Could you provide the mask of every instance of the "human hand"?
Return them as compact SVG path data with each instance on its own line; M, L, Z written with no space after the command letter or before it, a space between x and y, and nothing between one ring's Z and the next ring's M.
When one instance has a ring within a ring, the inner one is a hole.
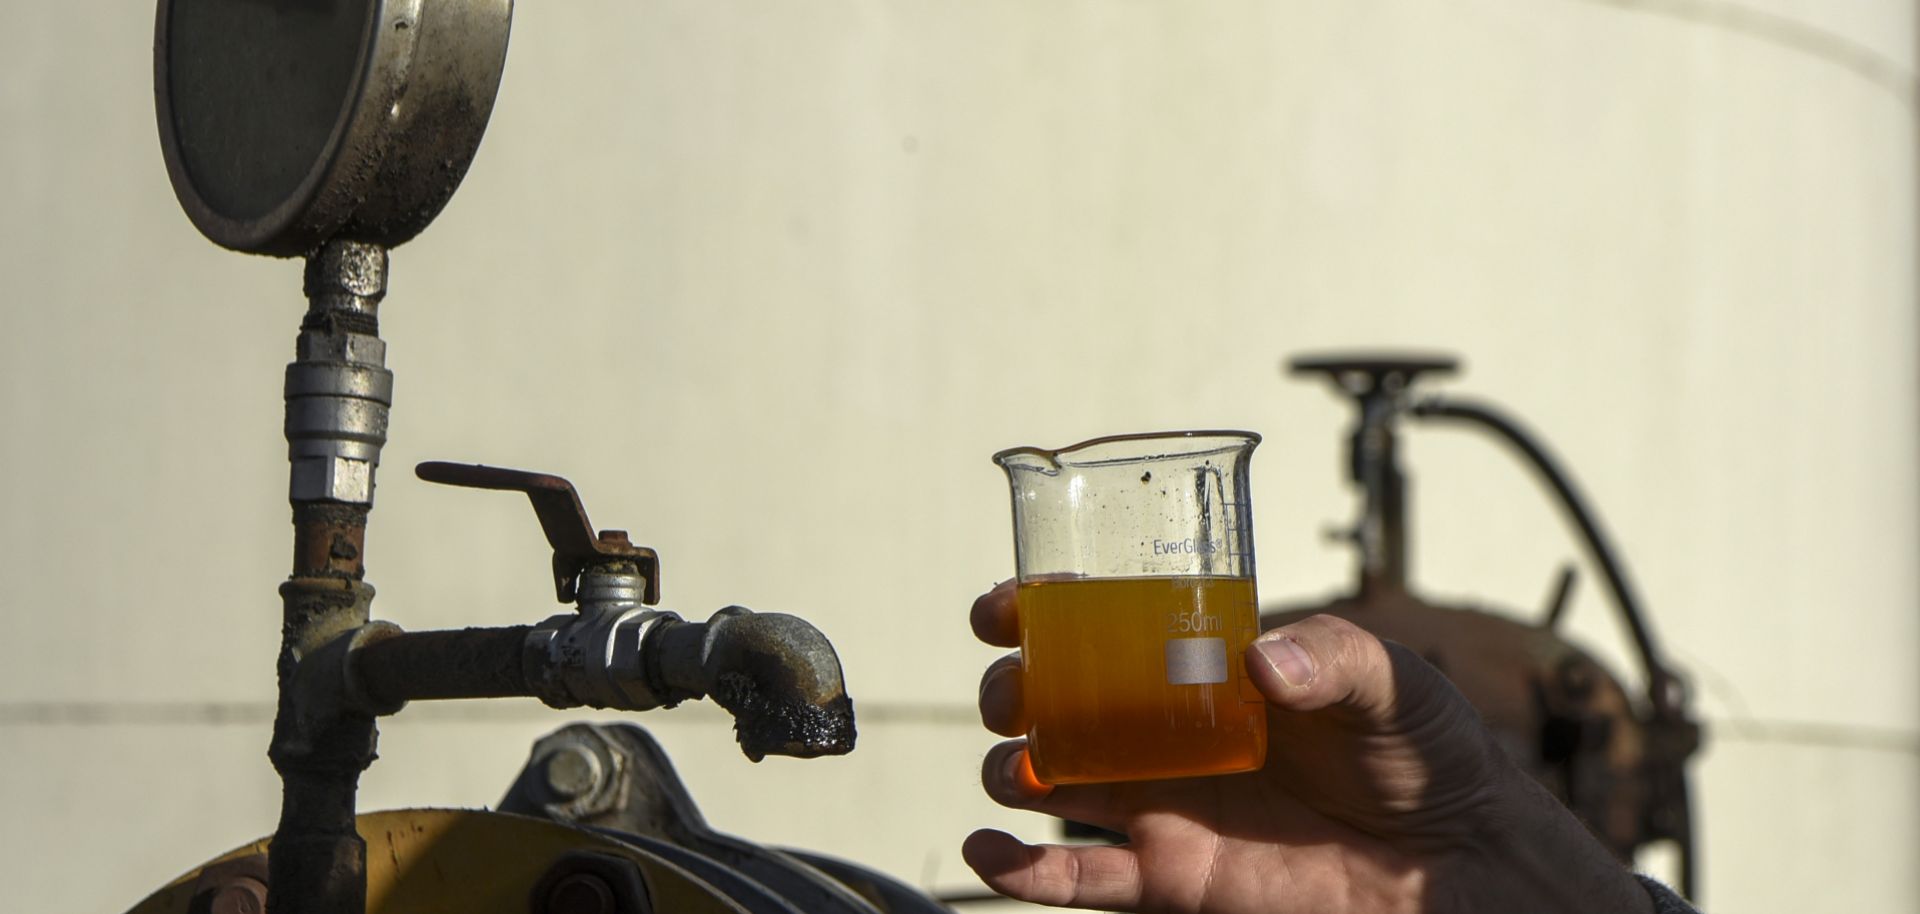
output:
M996 746L984 759L982 785L997 802L1108 828L1129 836L1121 846L1030 846L1000 831L976 830L963 845L963 856L988 886L1005 895L1040 904L1129 911L1285 914L1488 911L1651 912L1649 896L1564 808L1504 758L1470 704L1435 669L1410 652L1332 616L1319 616L1263 634L1247 649L1247 673L1269 703L1269 749L1265 767L1245 774L1187 779L1046 787L1034 779L1019 738ZM1017 653L991 664L981 682L980 710L987 729L1009 737L1026 732ZM1011 647L1019 643L1013 584L1009 581L977 599L972 612L973 631L988 644Z

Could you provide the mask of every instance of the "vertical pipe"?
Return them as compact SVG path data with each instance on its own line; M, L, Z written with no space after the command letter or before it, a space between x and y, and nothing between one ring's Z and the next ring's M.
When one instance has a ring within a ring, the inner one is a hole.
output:
M1364 490L1363 516L1357 532L1361 566L1360 594L1405 591L1407 576L1405 479L1399 467L1395 423L1399 410L1395 398L1400 384L1387 391L1390 375L1373 378L1373 386L1357 394L1359 413L1351 440L1352 479Z
M295 361L287 367L285 434L289 445L291 506L295 532L292 574L280 588L283 604L283 638L278 659L279 701L269 756L283 782L283 809L270 849L269 914L362 914L365 909L366 849L354 826L357 779L374 758L376 735L373 717L348 711L322 716L300 705L292 687L300 660L369 620L373 588L364 583L364 534L391 398L391 374L384 366L385 348L378 335L377 308L386 291L387 251L378 245L334 239L308 257L304 280L309 307L301 325Z

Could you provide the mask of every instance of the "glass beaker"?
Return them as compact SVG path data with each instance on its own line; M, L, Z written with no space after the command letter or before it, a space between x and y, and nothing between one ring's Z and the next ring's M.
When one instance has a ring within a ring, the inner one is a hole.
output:
M1106 437L1055 450L1016 447L993 455L1011 484L1024 699L1030 722L1028 752L1035 774L1043 783L1060 784L1179 777L1253 770L1265 763L1265 701L1246 676L1243 654L1258 629L1247 462L1260 436L1241 431L1195 431Z

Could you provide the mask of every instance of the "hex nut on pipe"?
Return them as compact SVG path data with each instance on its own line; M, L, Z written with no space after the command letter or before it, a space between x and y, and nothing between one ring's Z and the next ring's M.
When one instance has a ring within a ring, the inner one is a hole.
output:
M335 501L356 504L366 504L372 501L374 463L369 461L338 457L299 458L292 461L289 496L292 501Z

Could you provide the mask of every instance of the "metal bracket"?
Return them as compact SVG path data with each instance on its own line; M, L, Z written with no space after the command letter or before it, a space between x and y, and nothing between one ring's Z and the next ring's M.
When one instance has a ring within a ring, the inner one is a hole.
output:
M641 602L650 606L660 602L660 565L657 553L649 547L633 545L625 530L594 531L576 491L568 480L553 475L482 465L433 461L416 465L416 476L425 481L461 487L521 492L527 495L553 553L553 571L558 601L572 604L577 596L577 578L588 567L623 561L635 563L646 582Z

